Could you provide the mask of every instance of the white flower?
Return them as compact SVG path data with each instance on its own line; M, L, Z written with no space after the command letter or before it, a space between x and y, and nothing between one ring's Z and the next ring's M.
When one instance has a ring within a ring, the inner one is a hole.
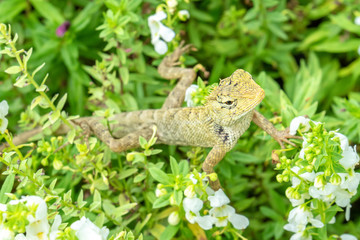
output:
M358 239L354 236L350 234L343 234L341 235L340 236L341 240L356 240ZM360 19L359 20L360 22Z
M18 234L15 236L15 240L30 240L26 238L24 234Z
M195 220L202 229L207 230L211 229L215 223L216 222L216 218L213 217L209 215L205 215L207 216L199 216L195 217Z
M340 188L347 190L351 193L355 192L357 189L359 185L360 181L360 173L354 172L352 169L351 174L345 173L341 173L337 174L341 177L341 181ZM355 193L354 194L355 196Z
M178 12L178 16L181 21L185 21L189 19L190 18L190 14L188 10L181 10Z
M105 227L101 228L101 229L98 227L87 218L83 216L81 219L75 222L70 226L71 228L72 229L76 231L75 236L80 240L86 240L90 239L95 240L106 240L109 233L109 229Z
M359 16L355 18L354 22L356 25L360 25L360 17Z
M310 222L314 227L318 228L322 228L324 225L321 221L313 217L313 215L309 209L305 208L302 206L298 206L290 211L288 219L289 223L295 225L305 226Z
M194 185L190 185L185 189L184 194L186 197L191 198L195 197L196 193L195 192L195 187Z
M31 215L28 215L27 219L29 223L25 228L26 230L26 239L38 240L47 239L47 235L49 234L50 226L47 219L47 206L45 201L41 197L35 196L26 196L19 200L12 200L8 203L14 205L24 202L28 208L36 207L35 216ZM25 236L18 234L15 239L21 239Z
M4 133L6 129L8 124L8 120L5 117L8 113L9 106L6 100L4 100L0 102L0 133Z
M166 189L164 188L158 189L160 188L156 188L155 193L156 197L160 197L166 195L167 193Z
M189 107L193 107L194 105L194 103L192 99L192 94L197 91L197 89L200 87L197 85L193 84L188 88L187 89L185 93L185 97L184 101L187 102L187 106ZM196 184L195 182L194 184Z
M210 215L214 217L216 220L215 225L218 227L223 227L227 226L229 220L232 224L236 229L242 229L246 228L249 224L249 221L245 216L238 214L235 213L235 209L227 204L231 202L230 201L229 199L225 194L222 189L219 189L219 190L215 192L213 196L209 196L208 199L210 202L210 204L213 208L209 210Z
M352 149L352 147L348 147L348 148L344 150L342 154L343 158L339 161L342 166L346 169L354 169L355 165L357 165L359 162L359 157L356 151L356 147L355 145Z
M219 190L215 192L214 196L209 196L208 199L210 202L211 207L220 207L226 204L230 203L230 201L228 197L225 194L222 189L219 189Z
M171 213L168 218L168 221L170 225L176 225L180 222L179 213L178 211L175 211Z
M169 8L170 13L173 14L176 9L176 8L178 4L179 3L175 0L166 0L166 3Z
M340 140L340 146L343 151L346 151L347 150L349 146L349 142L347 137L344 135L340 133L333 131L330 132L334 132L336 138L337 136Z
M53 223L50 230L49 239L52 240L56 240L57 236L60 231L58 229L60 225L62 220L60 215L56 215Z
M196 217L199 217L200 215L199 211L201 210L203 206L203 201L198 198L184 198L183 202L183 206L186 213L185 216L188 221L193 224L196 220Z
M168 51L167 45L163 40L167 41L165 42L170 42L175 36L175 32L171 29L165 26L161 21L167 17L166 13L162 11L160 11L155 14L148 17L148 25L150 29L151 35L151 41L155 48L156 49L154 50L160 54L164 54Z
M311 120L308 118L306 118L302 116L298 116L293 119L290 124L290 128L289 133L292 135L296 135L297 131L300 126L300 124L305 126L305 131L309 130L310 128L309 121Z
M0 240L13 240L14 238L14 233L7 228L5 228L1 223L0 225Z

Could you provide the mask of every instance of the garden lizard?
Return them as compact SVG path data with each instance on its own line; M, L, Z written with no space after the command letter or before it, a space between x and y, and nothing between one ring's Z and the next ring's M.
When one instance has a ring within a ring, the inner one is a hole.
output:
M247 129L252 121L273 137L284 148L284 142L293 145L287 138L297 138L284 131L278 131L265 117L254 109L262 101L265 95L263 89L257 85L249 73L241 69L235 71L231 76L221 80L218 86L209 94L205 106L181 108L185 95L186 90L196 78L196 69L177 67L179 56L191 49L190 44L185 47L181 44L173 53L165 57L157 69L160 75L166 79L179 79L177 84L167 97L161 109L136 111L116 114L110 119L110 130L102 124L100 117L85 117L73 120L75 124L94 133L100 140L107 144L112 151L120 152L139 147L139 135L149 140L153 133L153 127L156 126L157 143L176 145L208 147L212 147L201 168L209 174L214 172L214 168L235 145L240 137ZM42 131L41 127L24 133L14 138L14 144L19 144L25 142L32 136L36 135ZM63 124L54 134L65 134L70 128ZM211 186L215 190L220 188L219 180L209 182ZM4 144L0 146L0 151L8 145Z
M156 126L157 143L188 146L212 147L201 168L208 174L213 173L213 169L235 145L240 137L248 128L252 120L268 133L284 148L283 141L293 145L287 138L292 138L286 131L278 131L265 117L254 109L262 101L265 95L264 91L253 79L249 73L241 69L235 71L231 76L221 80L218 86L214 88L208 97L204 106L180 108L185 96L186 90L196 78L196 71L192 68L184 68L176 67L179 57L185 52L191 49L190 45L185 46L180 45L173 53L165 57L159 66L158 71L163 78L170 79L179 79L174 89L170 92L161 109L127 112L114 115L110 120L117 122L110 125L112 134L97 118L81 118L75 121L83 123L85 119L88 126L99 139L107 144L112 151L120 152L139 147L139 136L149 139L153 133L153 126ZM214 190L221 188L218 180L217 180L209 183Z

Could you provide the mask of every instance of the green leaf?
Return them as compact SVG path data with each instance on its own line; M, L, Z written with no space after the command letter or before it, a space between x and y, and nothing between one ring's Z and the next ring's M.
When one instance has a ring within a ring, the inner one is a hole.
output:
M260 209L260 211L263 215L268 217L276 221L282 221L283 219L283 217L276 212L270 208L265 206L261 206Z
M51 21L55 24L59 25L63 23L65 20L65 19L61 14L59 10L50 3L50 1L40 0L30 0L30 1L38 13L43 17Z
M27 0L2 0L0 3L0 22L9 22L16 16L24 10L25 10L28 5L28 4Z
M131 168L120 172L118 178L119 180L124 179L138 172L138 169L136 168Z
M142 173L139 173L141 174L136 175L134 179L134 183L137 183L142 181L146 178L146 174Z
M182 174L184 176L188 174L189 170L189 165L188 161L184 160L181 160L179 164L179 170L180 174Z
M170 193L167 194L158 198L154 201L153 206L154 210L156 208L161 208L166 206L170 204L169 199L171 195Z
M170 179L168 175L166 173L159 169L155 167L151 167L150 169L149 167L149 171L152 177L157 181L163 184L170 184Z
M8 198L5 194L7 193L11 193L11 191L13 187L15 178L15 174L9 174L6 178L3 184L2 185L0 192L0 203L5 204Z
M21 70L20 66L12 66L8 68L5 70L5 73L10 74L16 74L20 72L21 72Z
M181 190L175 190L174 192L174 196L176 204L179 205L181 204L183 197L183 191Z
M312 47L313 50L318 51L333 53L335 53L356 52L360 44L360 39L350 39L346 41L342 41L338 38L330 40L329 40L325 42L317 44Z
M59 119L60 115L60 111L58 110L54 111L56 112L50 112L49 115L49 120L51 123L52 124L53 124Z
M99 208L100 208L101 204L101 196L98 190L95 189L94 195L94 199L90 206L90 207L89 211L93 211Z
M140 146L144 149L145 149L148 142L147 141L144 137L140 136L139 135L139 140Z
M129 71L127 67L120 67L119 72L120 70L120 75L122 80L125 85L129 82Z
M61 111L63 107L66 102L67 97L67 93L65 93L63 97L60 99L56 108L60 111Z
M174 175L179 175L180 171L179 170L179 166L176 160L176 159L171 156L170 155L170 160L171 170Z
M175 226L169 225L168 225L162 233L160 237L160 240L166 240L173 239L173 238L178 231L179 229L179 224Z

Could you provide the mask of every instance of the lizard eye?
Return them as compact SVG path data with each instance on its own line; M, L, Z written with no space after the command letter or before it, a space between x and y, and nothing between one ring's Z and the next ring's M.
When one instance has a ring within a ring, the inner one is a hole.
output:
M233 101L226 101L225 104L228 105L232 105L233 103Z

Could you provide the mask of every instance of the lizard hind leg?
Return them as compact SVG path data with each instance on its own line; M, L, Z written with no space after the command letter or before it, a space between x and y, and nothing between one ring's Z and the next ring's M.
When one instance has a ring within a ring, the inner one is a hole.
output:
M136 148L140 146L139 141L139 137L141 136L147 139L148 139L152 136L153 132L152 128L150 127L144 127L134 132L128 134L118 139L113 137L110 133L108 128L104 126L101 122L97 121L88 121L87 123L89 127L96 137L100 139L103 142L109 147L111 151L116 152L122 152L131 149Z

